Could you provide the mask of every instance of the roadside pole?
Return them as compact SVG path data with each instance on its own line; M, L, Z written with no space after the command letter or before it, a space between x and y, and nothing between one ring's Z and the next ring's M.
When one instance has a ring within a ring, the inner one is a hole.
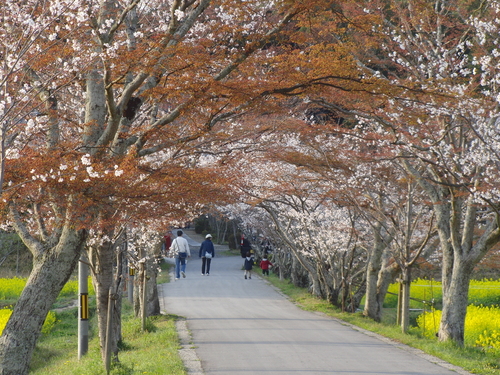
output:
M89 312L88 305L88 285L89 267L86 259L84 255L82 255L79 262L78 274L79 286L79 300L78 319L79 317L78 326L78 359L80 360L88 351Z
M134 286L135 270L134 268L130 266L130 262L129 265L128 289L127 287L128 294L128 299L131 305L133 305Z

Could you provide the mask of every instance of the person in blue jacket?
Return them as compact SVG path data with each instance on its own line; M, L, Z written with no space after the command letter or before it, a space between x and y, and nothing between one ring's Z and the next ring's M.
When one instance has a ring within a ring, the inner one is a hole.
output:
M254 260L249 251L248 253L247 251L246 256L244 263L244 277L246 280L248 275L248 279L251 279L251 274L254 263Z
M211 260L215 255L215 251L213 243L211 234L207 234L205 238L207 238L202 243L199 251L199 255L202 259L202 267L201 271L203 277L203 275L209 276L210 270Z

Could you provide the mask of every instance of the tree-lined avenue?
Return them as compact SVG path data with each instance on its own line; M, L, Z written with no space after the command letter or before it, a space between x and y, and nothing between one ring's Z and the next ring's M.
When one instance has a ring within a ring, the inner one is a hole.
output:
M236 375L257 374L262 375L295 374L305 375L334 374L364 375L369 374L420 375L434 375L469 374L429 355L426 360L414 350L354 329L347 325L323 315L302 310L284 297L258 275L259 267L254 267L252 280L245 280L241 268L243 261L240 257L215 257L212 262L212 269L209 277L201 276L201 262L198 257L197 247L192 246L192 258L188 261L186 278L161 285L160 294L163 312L186 317L188 329L192 332L193 343L206 375Z

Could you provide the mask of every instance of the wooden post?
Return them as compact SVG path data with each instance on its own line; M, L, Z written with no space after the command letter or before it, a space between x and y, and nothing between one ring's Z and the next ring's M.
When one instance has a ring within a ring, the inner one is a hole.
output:
M147 301L147 283L146 270L146 266L145 262L142 262L141 265L143 279L142 280L143 289L142 292L141 316L142 320L142 332L146 331L146 327Z
M403 288L403 284L402 275L400 275L398 279L397 277L398 287L398 291L397 310L397 319L396 317L397 322L396 322L398 326L400 326L402 317L401 318L402 312L402 302Z
M113 307L114 301L112 293L112 288L110 288L108 298L107 324L106 330L105 351L105 363L106 371L108 375L110 374L111 358L111 353L112 327Z

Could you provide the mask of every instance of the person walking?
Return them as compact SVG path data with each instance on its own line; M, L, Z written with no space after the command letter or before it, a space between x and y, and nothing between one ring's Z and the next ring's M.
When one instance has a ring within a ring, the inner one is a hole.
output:
M260 267L262 270L262 274L265 275L269 276L269 267L274 265L267 259L267 256L264 256L260 263Z
M250 243L249 241L243 233L241 237L240 252L242 258L245 258L248 251L249 252L251 253L252 248Z
M179 278L181 273L184 279L186 276L186 259L191 256L189 245L187 241L183 236L183 230L177 230L177 236L172 242L170 249L170 251L174 253L176 266L175 267L175 273L176 275L175 280L181 279Z
M200 247L199 255L202 259L202 265L201 272L202 276L209 276L210 270L211 261L215 256L215 251L213 243L211 234L207 234L205 238Z
M244 270L245 268L244 274L244 278L247 279L251 279L251 273L254 263L254 261L252 257L250 252L248 252L247 251L246 256L244 263Z
M169 250L171 246L172 242L172 231L168 230L163 238L162 250L163 254L166 254Z

